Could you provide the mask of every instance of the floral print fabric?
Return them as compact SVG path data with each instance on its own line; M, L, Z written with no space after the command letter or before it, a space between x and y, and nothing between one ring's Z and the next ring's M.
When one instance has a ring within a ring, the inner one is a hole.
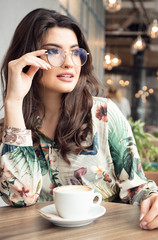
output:
M9 204L15 206L27 206L33 204L37 201L53 201L53 190L56 186L75 184L87 185L91 187L96 191L100 192L104 200L110 201L119 195L122 200L134 204L138 204L152 192L157 192L157 188L154 182L146 179L142 170L139 157L130 127L127 121L113 102L107 99L94 97L92 110L93 132L92 136L88 135L86 143L89 147L78 155L69 154L68 158L72 165L68 165L62 158L56 146L54 141L48 138L38 131L40 138L40 145L35 154L32 144L31 131L8 127L4 127L2 142L0 149L0 193L3 199Z
M23 130L15 128L13 128L6 126L4 129L3 142L5 142L5 144L12 144L22 146L29 146L32 142L31 135L31 131L29 130Z

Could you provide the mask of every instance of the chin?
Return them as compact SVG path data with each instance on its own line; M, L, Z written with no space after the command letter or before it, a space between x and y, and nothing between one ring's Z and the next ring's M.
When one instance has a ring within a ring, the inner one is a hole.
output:
M73 91L75 89L73 88L69 89L65 89L64 88L63 93L69 93Z
M75 86L71 86L63 87L61 90L62 93L68 93L73 91L76 86L75 84Z

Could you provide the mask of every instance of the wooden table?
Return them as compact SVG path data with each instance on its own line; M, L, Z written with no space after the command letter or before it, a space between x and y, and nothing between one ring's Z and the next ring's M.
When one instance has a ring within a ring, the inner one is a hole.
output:
M32 240L45 240L49 239L54 240L62 240L66 239L71 240L112 240L116 239L125 240L158 240L158 230L154 230L150 231L146 230L141 230L139 226L139 207L126 204L114 203L102 203L103 206L105 206L107 211L105 215L97 219L91 224L83 227L73 228L68 228L58 227L54 225L50 222L40 216L38 210L43 207L52 203L38 203L32 206L23 208L5 207L0 207L0 240Z

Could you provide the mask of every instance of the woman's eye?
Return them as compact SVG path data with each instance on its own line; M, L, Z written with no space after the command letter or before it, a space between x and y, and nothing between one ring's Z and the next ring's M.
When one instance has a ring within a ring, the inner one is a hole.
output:
M54 54L59 54L59 53L58 49L54 48L49 50L49 54L51 54L56 55Z
M75 49L77 50L73 50L73 55L74 55L78 56L79 54L79 49Z

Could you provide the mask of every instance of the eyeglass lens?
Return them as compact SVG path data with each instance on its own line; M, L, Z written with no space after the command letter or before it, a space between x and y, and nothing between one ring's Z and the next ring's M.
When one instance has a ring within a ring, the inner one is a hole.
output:
M62 66L64 63L66 56L65 51L63 49L59 48L53 48L48 50L47 49L47 53L46 51L48 61L52 66L57 67ZM79 66L83 66L86 63L87 59L87 54L86 50L82 49L83 48L79 48L72 51L70 51L72 59L75 65Z

